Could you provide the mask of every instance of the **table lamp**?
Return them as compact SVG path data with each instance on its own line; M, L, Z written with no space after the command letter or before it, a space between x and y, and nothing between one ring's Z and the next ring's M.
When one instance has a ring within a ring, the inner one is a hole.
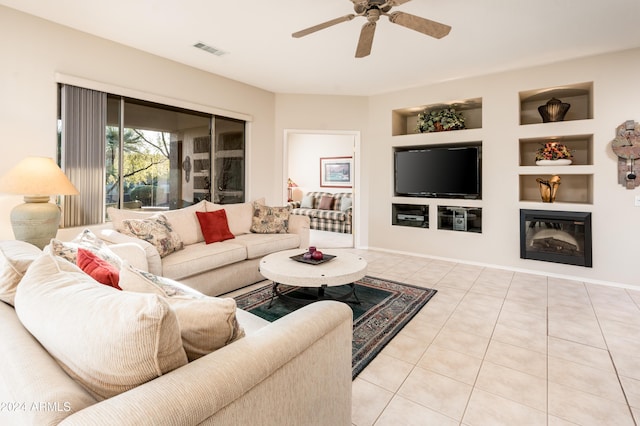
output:
M288 196L288 202L290 202L294 200L292 198L293 194L293 188L299 186L290 178L289 177L287 182Z
M56 236L60 221L60 210L58 205L49 202L52 195L79 195L78 191L63 172L51 158L43 157L27 157L6 173L0 180L0 192L24 195L24 203L13 208L10 215L11 222L15 238L32 244L41 249L49 243Z

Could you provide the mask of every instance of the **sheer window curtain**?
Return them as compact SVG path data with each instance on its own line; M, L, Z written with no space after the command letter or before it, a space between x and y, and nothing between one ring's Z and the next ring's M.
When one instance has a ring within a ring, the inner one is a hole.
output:
M61 85L61 167L79 192L79 196L65 196L62 201L62 227L69 227L103 223L104 219L105 163L105 149L107 110L107 93L77 87L69 85Z

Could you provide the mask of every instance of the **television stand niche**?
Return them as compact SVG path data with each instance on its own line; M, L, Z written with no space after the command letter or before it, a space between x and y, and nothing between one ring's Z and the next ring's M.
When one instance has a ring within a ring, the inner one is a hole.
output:
M468 232L478 233L482 233L482 209L474 207L444 206L438 206L438 229Z
M392 225L414 227L425 228L429 228L429 206L425 205L399 204L392 204Z

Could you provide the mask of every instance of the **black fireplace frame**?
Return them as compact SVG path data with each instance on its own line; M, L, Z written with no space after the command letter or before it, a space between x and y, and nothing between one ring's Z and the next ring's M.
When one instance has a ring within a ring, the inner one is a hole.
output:
M592 267L592 221L590 212L578 212L543 210L534 210L520 209L520 258L588 267ZM568 255L557 253L534 251L527 250L527 221L564 224L576 224L584 226L584 239L581 256Z

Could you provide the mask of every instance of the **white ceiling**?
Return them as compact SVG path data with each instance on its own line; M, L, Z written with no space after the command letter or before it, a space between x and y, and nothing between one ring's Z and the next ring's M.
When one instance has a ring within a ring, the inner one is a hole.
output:
M163 57L277 93L372 95L442 81L525 67L640 46L640 0L414 0L393 9L421 16L453 26L450 34L439 40L391 23L383 16L378 23L371 56L360 59L354 57L360 29L366 20L360 17L299 39L292 38L290 33L354 12L351 0L55 0L0 0L0 4ZM228 52L225 56L216 56L192 47L198 41Z

